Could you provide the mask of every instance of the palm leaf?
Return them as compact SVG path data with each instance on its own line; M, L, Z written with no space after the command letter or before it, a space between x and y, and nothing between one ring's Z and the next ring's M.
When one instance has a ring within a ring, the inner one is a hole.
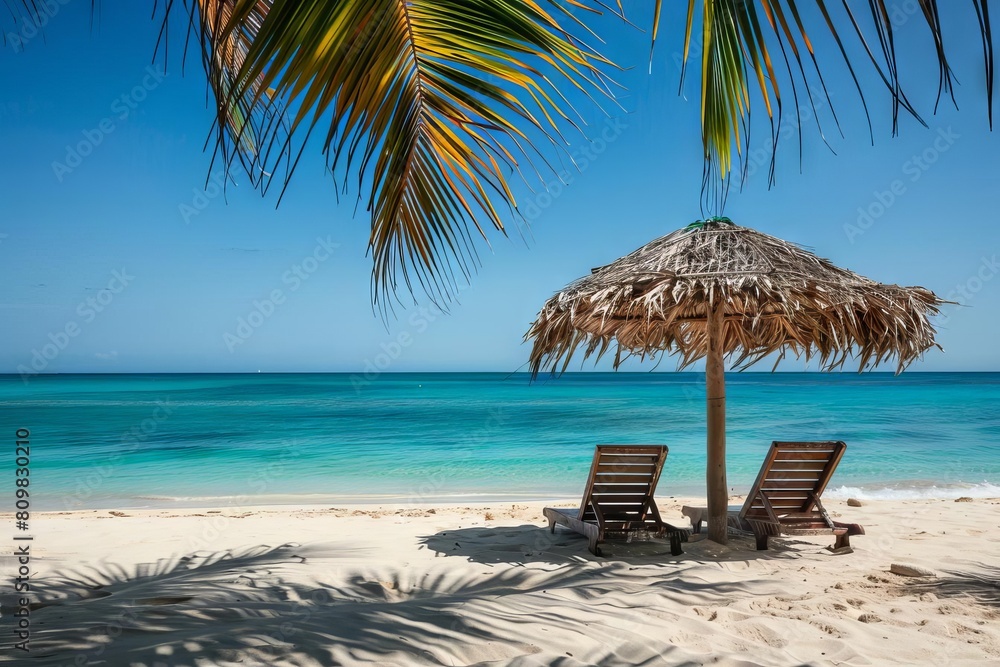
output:
M286 188L307 136L320 129L323 149L334 177L346 172L356 180L372 218L369 249L373 257L373 296L381 308L403 284L412 294L418 287L438 303L448 301L458 280L455 269L467 278L478 261L474 236L486 237L486 226L503 231L509 214L502 206L515 203L508 176L534 164L530 146L548 142L563 146L562 129L579 125L560 89L573 88L589 96L609 90L599 68L611 64L570 33L566 26L583 26L575 12L599 9L582 0L198 0L196 14L204 50L203 61L218 104L217 150L227 165L239 158L258 186L266 189L278 164L288 165L281 183ZM292 136L302 137L293 149Z
M701 88L702 138L705 167L703 189L708 208L722 209L730 178L745 147L749 146L751 86L755 89L771 123L771 149L775 149L784 106L782 93L785 83L796 113L800 115L799 90L802 85L822 135L812 93L807 90L814 75L830 109L834 109L807 28L808 19L829 31L853 79L871 129L871 120L854 63L844 42L852 33L893 100L893 134L897 134L900 111L905 111L921 123L926 124L904 91L900 81L891 9L887 0L867 0L868 18L859 17L846 0L841 0L842 15L834 18L825 0L815 0L815 11L804 17L796 0L689 0L683 40L684 65L681 76L682 85L699 19L703 38ZM949 64L937 0L919 0L920 13L928 28L938 65L938 93L934 111L943 93L953 97L954 77ZM986 77L988 117L992 129L993 97L993 47L987 0L971 0L981 28ZM656 0L653 30L654 42L660 29L662 2ZM775 151L771 150L769 184L773 183ZM775 63L784 63L784 72L778 72ZM746 162L741 177L746 178Z
M201 45L202 60L215 101L218 122L214 130L215 155L221 158L227 170L232 163L239 161L253 185L266 192L275 171L283 168L286 176L290 173L288 131L284 108L272 90L266 88L260 75L245 81L242 72L248 52L270 8L270 2L249 2L241 21L233 21L234 12L239 9L235 0L197 0L191 7L189 29L195 31ZM167 0L167 19L174 0ZM162 39L165 47L170 45L170 39ZM165 19L164 30L170 24Z

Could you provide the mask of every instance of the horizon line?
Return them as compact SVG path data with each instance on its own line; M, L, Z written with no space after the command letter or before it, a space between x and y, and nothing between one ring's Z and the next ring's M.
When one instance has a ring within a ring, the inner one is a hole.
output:
M267 371L259 370L255 371L84 371L38 373L32 374L32 378L83 375L364 375L366 371ZM905 371L901 373L885 370L856 371L846 370L753 371L725 370L726 374L739 375L845 375L894 375L937 374L959 373L964 374L1000 374L1000 370L923 370ZM615 371L567 371L560 373L539 372L538 377L559 377L569 375L653 375L704 374L704 370L658 371ZM377 376L396 375L494 374L499 375L531 375L531 371L458 370L426 370L424 371L380 371ZM0 377L21 377L22 373L0 372Z

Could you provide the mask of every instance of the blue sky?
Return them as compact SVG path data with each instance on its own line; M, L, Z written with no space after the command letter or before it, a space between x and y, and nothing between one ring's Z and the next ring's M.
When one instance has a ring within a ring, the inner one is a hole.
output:
M0 372L15 372L50 343L61 349L43 364L45 372L246 371L358 371L378 362L389 371L448 370L515 371L525 363L529 348L520 341L542 302L567 282L699 217L701 169L696 76L688 79L685 98L677 96L676 55L682 32L678 13L666 15L652 73L648 74L648 37L610 20L599 23L608 41L602 51L630 69L615 76L630 89L610 119L582 104L592 131L612 139L550 197L521 188L516 193L532 219L529 227L479 245L482 266L447 315L429 305L399 309L387 328L371 307L367 217L354 209L354 190L338 202L317 146L308 148L291 187L276 211L274 192L262 199L237 172L225 196L206 184L211 155L202 150L212 122L197 54L192 52L182 76L180 34L172 35L166 77L161 56L150 70L159 26L144 3L106 0L92 31L88 1L62 4L39 35L4 20L3 30L19 36L0 50L0 140L8 157L0 168ZM979 36L973 13L946 3L944 25L957 77L959 113L947 102L932 116L937 71L915 3L900 1L897 16L904 81L930 128L901 116L901 137L891 138L890 103L873 75L863 76L876 135L873 148L850 78L833 56L824 71L847 138L842 140L821 108L823 127L837 155L824 146L811 119L803 122L805 148L801 175L794 136L779 141L777 186L768 191L763 169L731 195L725 211L735 221L808 246L834 262L880 281L923 286L967 304L949 308L938 337L946 353L932 352L912 370L1000 370L1000 349L993 344L1000 321L1000 266L998 135L988 131ZM757 160L770 154L766 131L758 131L750 147ZM93 151L76 159L66 149L85 140ZM815 42L821 57L836 55L821 35ZM635 20L648 25L643 4L631 2ZM587 143L573 135L570 153L580 156ZM806 368L793 360L783 363L783 371Z

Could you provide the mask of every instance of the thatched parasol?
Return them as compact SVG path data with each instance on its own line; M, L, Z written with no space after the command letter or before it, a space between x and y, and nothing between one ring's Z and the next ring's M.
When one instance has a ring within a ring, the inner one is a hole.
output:
M857 358L863 371L895 357L898 373L936 344L929 319L944 301L925 288L882 284L838 267L800 247L721 218L697 222L661 238L567 286L545 303L525 339L535 339L529 362L534 376L542 369L563 372L577 348L584 348L584 359L594 354L599 358L615 346L614 368L630 355L655 358L662 351L679 354L681 369L707 356L708 472L709 538L724 544L726 540L725 395L723 357L740 370L777 351L779 361L788 350L807 359L817 356L824 370L840 368L848 358Z

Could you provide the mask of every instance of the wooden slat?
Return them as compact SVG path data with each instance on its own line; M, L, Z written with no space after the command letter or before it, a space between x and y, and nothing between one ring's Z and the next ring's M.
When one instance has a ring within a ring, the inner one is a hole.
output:
M592 501L602 506L602 509L611 504L632 503L638 505L644 504L648 498L643 494L623 495L615 494L595 494Z
M644 530L648 531L657 529L658 527L655 523L636 521L613 523L605 528L605 533L614 535L624 533Z
M827 461L823 460L791 460L785 461L781 460L777 460L771 465L771 470L798 470L821 471L825 469L827 465Z
M592 490L594 494L611 493L637 493L646 494L648 491L648 484L599 484L595 483Z
M606 484L617 484L624 483L648 485L651 481L650 475L644 475L613 473L597 474L595 478L595 483Z
M844 444L840 441L834 441L773 441L772 444L777 450L792 449L823 449L827 450L836 449Z
M819 480L823 479L826 473L822 471L800 470L772 470L767 475L766 479L798 479Z
M748 520L754 519L768 521L772 521L772 517L763 510L751 510L743 517ZM798 525L794 522L786 523L783 516L780 512L776 512L775 515L774 520L782 525Z
M602 454L598 460L598 465L634 464L655 465L658 460L658 457L646 455L630 455Z
M597 450L604 452L618 452L631 453L658 454L661 452L666 453L667 449L666 445L632 444L620 444L616 445L606 444L597 445Z
M807 501L805 500L800 501L788 500L783 500L785 501L772 502L772 508L776 510L785 510L798 508L802 508ZM752 507L757 508L762 508L764 507L763 503L755 502Z
M779 451L775 458L775 462L790 461L819 460L826 461L830 459L834 454L833 450L804 450L800 451Z
M773 503L775 500L794 499L800 499L804 502L808 497L808 491L803 491L786 490L784 491L774 491L768 492L768 497ZM759 498L754 499L759 501Z
M762 491L777 490L801 490L812 491L815 485L807 481L790 481L786 480L776 481L765 480L761 486Z
M652 475L655 471L657 467L653 464L644 463L630 464L605 464L601 463L596 469L598 473L615 473L619 472L636 473L642 473Z
M776 471L772 469L765 478L766 481L771 480L805 480L816 481L820 479L823 473L820 471Z
M651 479L656 471L656 466L640 465L625 465L618 463L610 466L602 464L597 467L597 474L602 475L616 474L633 475L644 475Z
M795 527L801 527L802 524L816 524L825 527L830 527L821 516L809 517L802 517L786 516L788 515L780 517L783 525L787 525Z

